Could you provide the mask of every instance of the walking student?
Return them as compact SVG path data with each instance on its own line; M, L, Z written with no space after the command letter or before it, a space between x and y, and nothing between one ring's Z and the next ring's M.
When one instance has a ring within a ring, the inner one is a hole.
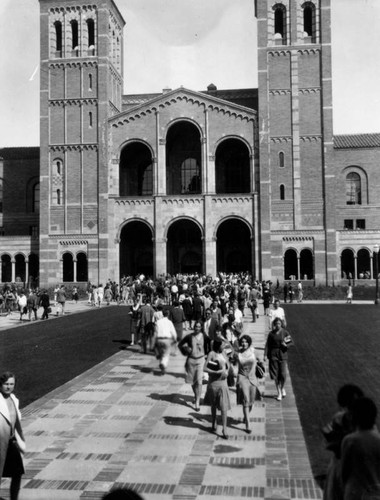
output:
M168 366L171 350L173 344L176 344L177 338L177 334L174 326L172 322L168 319L169 314L169 310L165 310L163 313L163 318L158 320L155 324L155 347L156 357L159 362L159 367L163 376L165 374Z

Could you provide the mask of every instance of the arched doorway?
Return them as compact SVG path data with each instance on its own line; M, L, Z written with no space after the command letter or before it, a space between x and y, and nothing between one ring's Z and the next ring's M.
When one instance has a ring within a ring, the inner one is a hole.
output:
M313 254L311 250L309 249L303 249L300 253L300 275L299 279L308 279L310 280L314 278L314 263Z
M27 281L26 280L26 265L25 256L22 254L17 254L15 257L15 277L16 281L23 282Z
M120 277L125 276L134 276L141 273L147 276L153 276L154 269L153 264L153 251L152 230L148 225L140 221L133 221L128 223L122 228L120 236Z
M249 151L245 143L238 139L229 138L225 140L217 147L215 161L216 193L220 194L229 193L246 193L250 192L250 164Z
M221 223L217 231L217 271L230 273L243 272L247 271L252 273L252 250L251 233L247 224L238 219L230 219Z
M353 251L350 249L346 249L342 251L341 258L341 277L344 279L350 279L354 278L355 274L355 270L354 255Z
M73 256L71 253L67 252L63 254L62 258L63 274L62 272L64 282L73 282L74 280L74 267Z
M87 282L88 280L88 268L87 255L83 252L81 252L77 254L77 264L76 262L77 270L77 278L76 278L78 282Z
M151 152L145 144L138 142L134 142L125 146L121 151L119 169L119 190L120 196L151 196L153 193L153 164Z
M285 253L284 258L284 279L287 280L295 279L299 279L298 274L298 267L297 254L296 250L292 249L288 249Z
M166 158L167 180L167 195L190 194L197 194L201 193L201 139L199 130L194 124L185 121L174 124L169 128L166 141Z
M12 280L12 267L11 258L9 255L5 254L1 256L1 281L4 283L11 282Z
M167 241L167 269L168 273L174 275L178 273L201 273L203 270L203 256L202 235L201 230L195 222L186 219L182 219L172 223L168 230Z
M355 276L359 279L369 279L371 276L371 259L370 254L368 249L360 249L357 253L357 276Z
M28 280L30 284L31 287L34 288L38 286L39 276L39 258L37 254L33 253L32 252L29 256L29 273Z

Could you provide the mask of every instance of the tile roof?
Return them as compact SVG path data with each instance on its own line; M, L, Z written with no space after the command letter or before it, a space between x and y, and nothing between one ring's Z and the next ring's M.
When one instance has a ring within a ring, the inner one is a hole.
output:
M0 157L6 160L11 160L32 159L38 159L40 155L40 147L6 147L4 148L0 148Z
M380 147L380 133L367 133L363 134L335 135L333 139L334 139L334 149L357 148L373 148Z

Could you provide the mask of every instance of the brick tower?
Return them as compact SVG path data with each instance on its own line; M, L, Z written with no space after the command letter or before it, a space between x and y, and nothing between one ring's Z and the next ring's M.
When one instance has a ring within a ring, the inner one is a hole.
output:
M334 177L330 160L333 146L332 139L331 45L330 22L330 0L257 0L256 13L258 21L259 119L260 151L260 191L262 266L263 278L282 278L284 266L283 258L288 248L297 255L296 272L298 278L313 274L316 281L330 280L336 272L336 260L334 211L327 208L333 206ZM311 258L308 271L303 268L301 251L310 253Z
M40 286L50 286L62 281L75 282L81 277L96 282L102 278L100 271L107 259L108 232L107 223L108 164L107 159L107 119L120 111L123 86L123 32L124 20L112 0L74 1L40 0L41 67L40 122L41 152L40 265Z

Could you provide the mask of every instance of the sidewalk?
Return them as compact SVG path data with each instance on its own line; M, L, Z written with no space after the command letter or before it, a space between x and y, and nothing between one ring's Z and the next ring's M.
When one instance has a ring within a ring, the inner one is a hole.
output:
M199 414L193 410L191 387L184 383L184 358L181 354L171 357L168 373L160 377L156 359L151 355L144 355L131 349L117 354L22 410L24 431L27 442L25 461L26 474L23 479L20 500L100 500L103 494L113 487L128 487L137 490L145 500L244 499L320 499L322 494L312 475L290 381L287 382L287 397L281 402L276 401L274 384L268 377L260 383L260 389L266 393L264 399L256 404L251 414L252 435L245 434L241 407L235 406L235 390L231 389L233 408L229 414L230 438L228 442L220 437L221 427L216 435L210 432L210 408L202 406ZM258 322L252 324L250 316L245 318L244 332L252 335L258 356L262 358L267 319L261 316ZM0 497L8 499L9 479L3 479L0 491ZM77 309L88 310L88 306L81 304ZM68 312L74 313L74 303Z

